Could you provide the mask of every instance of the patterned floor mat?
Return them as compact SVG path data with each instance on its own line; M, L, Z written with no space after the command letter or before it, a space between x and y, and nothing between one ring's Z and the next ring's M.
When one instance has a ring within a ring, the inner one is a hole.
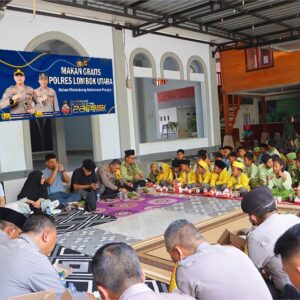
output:
M108 243L117 242L123 242L131 244L141 241L124 235L109 232L95 228L85 228L87 229L78 230L74 232L69 232L62 234L58 236L58 244L71 249L91 256L102 246Z
M54 264L55 262L62 263L73 268L74 272L70 276L66 278L67 283L72 282L76 287L78 291L85 291L92 292L96 291L96 286L94 282L91 269L91 265L92 257L78 252L61 246L57 244L49 257L51 263ZM147 279L146 284L153 290L157 292L167 292L168 288L167 284L158 281Z
M198 214L205 215L213 217L215 216L219 216L227 212L235 210L240 209L241 205L240 201L223 199L222 200L214 198L197 196L193 196L195 197L191 197L191 200L186 202L177 203L171 206L168 206L162 209L166 210L182 212L190 214Z
M70 212L63 212L55 216L55 221L57 228L58 234L65 234L63 233L79 230L97 225L105 223L114 221L117 219L116 217L99 214L95 214L84 211L78 210L74 210Z
M123 217L134 214L139 213L150 210L168 206L187 201L191 198L187 195L177 195L159 194L161 193L153 194L149 194L141 193L138 198L134 199L118 200L120 199L110 199L105 201L103 200L97 203L97 212L104 214L113 216L118 217Z

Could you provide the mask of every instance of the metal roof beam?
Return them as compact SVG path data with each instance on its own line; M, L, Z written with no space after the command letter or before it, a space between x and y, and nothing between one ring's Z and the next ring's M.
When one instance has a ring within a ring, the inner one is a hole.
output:
M223 21L224 21L240 17L245 15L249 12L250 12L254 13L259 12L262 10L266 10L272 8L278 7L283 5L287 3L288 2L294 2L292 1L283 0L283 1L276 3L272 4L268 3L261 6L259 8L247 9L247 12L245 11L228 16L226 16L222 17ZM220 18L217 19L208 21L204 21L203 23L209 25L209 24L213 24L221 20L220 19Z
M263 22L251 25L236 28L232 30L234 32L243 31L251 29L253 29L264 26L271 24L269 21L264 21L266 22ZM287 16L279 18L273 19L273 22L282 22L290 20L297 18L299 18L299 14L295 14L294 12L294 14Z
M135 8L142 4L143 4L149 1L150 0L140 0L136 1L128 5L126 5L126 8Z
M241 12L245 12L247 14L263 20L272 23L288 28L294 30L294 27L292 26L290 26L281 22L276 22L272 20L272 18L264 16L264 15L256 13L251 12L246 9L238 7L236 7L236 11L237 10ZM211 0L214 1L217 3L218 3L222 2L224 6L224 2L221 0Z

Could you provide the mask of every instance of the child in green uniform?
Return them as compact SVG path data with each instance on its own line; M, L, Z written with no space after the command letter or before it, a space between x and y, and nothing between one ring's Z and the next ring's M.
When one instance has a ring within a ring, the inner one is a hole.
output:
M260 185L264 186L268 185L267 182L267 181L271 179L274 174L273 165L273 161L270 155L268 154L264 154L262 157L262 164L258 167L259 169L259 173Z
M287 171L283 170L285 169L285 165L284 161L280 158L275 158L273 161L273 166L274 174L271 179L267 180L267 184L270 189L272 190L272 194L275 196L281 196L283 200L284 199L288 199L290 194L293 194L292 185L292 180L290 175Z
M296 176L296 171L297 169L296 164L297 154L295 152L291 152L286 155L286 156L288 164L288 171L290 174L292 178L293 187L294 187L298 186L298 182Z
M252 152L247 152L244 157L244 162L245 166L244 173L248 176L249 180L249 184L251 188L251 189L256 187L259 185L258 168L255 164L254 161L254 156Z

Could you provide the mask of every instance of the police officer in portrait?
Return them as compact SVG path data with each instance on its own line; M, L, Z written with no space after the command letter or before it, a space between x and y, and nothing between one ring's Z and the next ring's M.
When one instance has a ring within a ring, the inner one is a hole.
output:
M10 114L19 114L26 113L35 114L35 106L36 98L33 89L29 86L25 86L25 73L20 69L14 70L14 79L16 84L6 89L0 102L0 110L10 106Z
M54 89L48 87L48 75L45 73L40 73L39 76L39 81L40 87L34 90L35 94L37 98L37 104L36 109L37 111L46 112L50 112L59 111L59 108L58 101L56 93Z

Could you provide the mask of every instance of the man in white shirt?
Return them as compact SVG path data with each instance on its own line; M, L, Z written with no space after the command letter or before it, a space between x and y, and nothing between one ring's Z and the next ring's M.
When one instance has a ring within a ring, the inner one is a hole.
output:
M275 256L274 251L274 246L278 238L288 229L294 225L300 223L300 219L296 216L291 214L278 214L276 208L276 204L273 196L270 190L266 187L258 187L245 195L241 203L242 210L249 215L249 219L253 226L247 238L248 246L249 256L257 268L264 271L267 276L271 278L276 288L280 291L282 291L285 285L290 283L288 276L284 270L283 270L281 261L279 257Z
M100 248L93 257L92 265L92 269L95 281L102 300L173 300L192 300L193 298L185 295L161 293L156 293L144 284L145 277L141 269L140 263L135 251L128 245L124 243L111 243Z
M232 300L272 299L271 295L262 277L249 258L240 250L232 246L211 245L206 242L203 237L194 226L186 220L177 220L169 225L164 235L167 250L173 261L178 263L176 270L176 281L178 290L182 293L188 294L196 299L207 300L215 299Z
M9 241L10 240L15 239L21 234L26 218L24 215L16 211L9 208L1 207L0 208L0 245L5 243Z

